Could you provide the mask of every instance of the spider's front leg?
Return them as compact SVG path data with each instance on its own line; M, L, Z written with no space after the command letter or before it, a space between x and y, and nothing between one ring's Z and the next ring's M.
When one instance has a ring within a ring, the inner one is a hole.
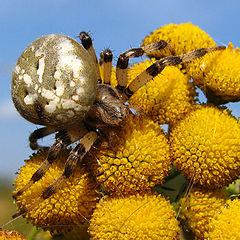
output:
M109 49L105 49L107 50L102 51L100 55L100 66L103 66L103 83L106 84L110 84L111 79L112 67L113 55L111 50Z
M126 100L130 98L138 89L144 85L149 81L155 77L157 75L161 73L166 66L172 66L184 63L186 63L195 59L203 56L208 53L219 50L223 50L227 47L223 46L215 46L217 47L205 48L200 49L193 51L177 56L171 56L163 58L162 59L157 61L149 67L139 75L130 83L128 87L123 90L123 98Z
M50 148L46 159L39 168L32 176L31 178L24 187L17 192L17 193L13 194L13 198L15 198L15 199L21 195L36 182L40 180L45 174L56 159L58 154L60 151L62 149L73 143L81 138L88 131L83 127L78 130L71 131L69 130L60 130L56 135L56 139L54 143Z
M94 143L98 138L98 133L94 131L92 131L87 133L70 153L68 158L65 164L64 172L48 187L44 190L40 197L35 200L29 208L21 208L19 212L13 215L13 219L21 215L23 215L27 213L33 209L39 204L46 199L53 195L61 185L62 182L69 178L72 174L77 164L82 160L85 155L90 149Z
M78 37L79 37L83 46L88 52L92 58L96 66L97 70L97 82L101 84L102 82L105 84L110 84L112 68L112 65L113 55L110 49L107 49L102 52L101 51L100 60L100 65L103 65L103 81L102 81L100 73L100 68L99 70L98 62L96 54L91 37L90 36L87 32L81 32Z
M127 72L129 60L131 58L144 56L142 55L150 55L157 50L163 49L167 47L167 49L168 47L174 56L175 52L170 44L163 40L160 41L155 43L154 43L138 48L133 48L128 50L120 55L117 62L116 71L116 76L118 84L116 88L121 94L126 87L127 83Z
M83 46L88 52L92 58L92 59L95 64L97 73L96 72L97 76L97 81L98 83L102 83L102 78L101 80L100 72L98 64L98 62L95 50L93 45L92 40L89 34L88 33L83 31L84 32L81 32L78 36Z

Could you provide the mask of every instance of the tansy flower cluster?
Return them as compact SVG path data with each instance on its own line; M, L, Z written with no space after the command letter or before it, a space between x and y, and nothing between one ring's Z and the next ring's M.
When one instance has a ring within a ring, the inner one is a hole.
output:
M159 195L147 194L143 195L134 195L124 198L115 197L117 198L106 197L97 206L92 217L89 231L94 239L104 240L113 239L151 239L155 240L162 239L178 239L179 226L175 217L175 213L170 204L166 199Z
M202 58L197 59L187 65L189 75L193 78L196 85L204 92L208 99L210 101L217 104L240 101L240 57L239 48L233 49L234 47L230 42L228 46L225 51L219 52L213 52L209 54Z
M200 239L204 239L204 234L208 233L210 228L209 224L215 215L217 213L221 210L219 209L224 206L227 198L227 192L219 189L215 190L209 190L205 188L193 187L188 195L180 200L178 204L179 217L181 221L182 225L183 225L194 234L195 238Z
M65 238L71 239L72 231L67 234L67 230L81 228L81 233L77 234L75 239L81 239L83 230L90 239L180 239L180 224L183 230L190 231L194 239L218 239L217 236L226 235L225 239L238 239L240 222L237 218L239 210L239 200L227 200L226 186L239 178L240 172L240 123L225 106L219 106L230 101L240 101L240 61L239 50L230 44L225 50L216 51L179 66L168 66L133 95L129 102L129 115L122 126L108 129L93 146L73 175L51 196L25 215L26 219L37 226L50 231L64 234ZM142 46L163 40L169 43L164 49L153 52L144 60L129 67L128 72L128 84L144 70L163 57L182 54L201 48L215 47L216 43L207 33L191 23L170 24L157 29L143 40ZM69 150L62 150L57 159L41 180L36 183L17 199L17 203L20 208L28 207L62 172ZM16 192L25 185L46 157L47 151L36 153L24 164L15 182ZM205 103L199 103L197 96L201 89L207 98ZM180 191L185 187L176 179L180 176L188 187L187 195ZM111 85L116 86L115 69L113 67ZM168 190L176 193L176 197L167 196ZM167 130L163 131L162 124L167 124ZM173 188L170 184L173 180L177 181ZM161 196L158 192L164 192L166 197ZM162 186L163 183L169 183L168 187Z
M212 38L208 34L202 30L197 26L190 23L184 23L182 24L170 24L159 28L154 31L143 40L142 45L143 46L162 40L164 40L171 45L174 51L174 54L170 50L172 49L167 48L162 49L152 53L150 57L154 57L158 59L168 56L172 55L179 55L190 52L190 51L202 48L213 47L217 45Z
M237 179L240 174L240 125L232 115L228 111L219 109L211 106L197 106L195 111L190 112L188 116L180 122L177 126L173 128L170 134L171 153L176 167L181 171L184 176L195 183L211 189L219 188L227 185Z
M228 200L224 206L222 206L218 213L217 213L211 221L209 226L210 230L209 233L205 233L205 237L210 240L231 239L240 239L240 233L239 229L240 223L240 215L238 214L240 209L240 199L236 199L232 201Z
M98 161L94 161L88 158L87 161L92 164L92 169L93 173L96 177L97 182L110 191L112 195L123 195L125 196L137 193L147 192L153 188L157 184L162 184L164 179L168 174L172 166L172 162L170 158L168 141L166 136L160 126L156 124L150 119L136 115L127 120L126 124L118 133L118 144L105 149L97 146L92 152L92 153Z

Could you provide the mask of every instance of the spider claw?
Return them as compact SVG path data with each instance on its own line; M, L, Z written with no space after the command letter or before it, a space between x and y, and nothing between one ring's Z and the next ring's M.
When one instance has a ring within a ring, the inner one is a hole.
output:
M14 214L12 217L14 219L22 215L25 215L27 213L27 209L26 208L22 208L21 210L20 208L20 211Z
M13 219L18 218L16 217L20 216L20 215L19 211L18 213L16 213L13 215L12 216Z
M12 195L12 196L16 201L17 197L18 197L22 195L23 193L20 189L18 192Z
M12 196L14 200L17 200L17 194L13 194Z

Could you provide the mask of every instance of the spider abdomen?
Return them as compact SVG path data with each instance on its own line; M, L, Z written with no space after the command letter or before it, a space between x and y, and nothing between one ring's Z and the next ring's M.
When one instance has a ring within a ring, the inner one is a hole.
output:
M58 127L71 125L75 124L83 119L95 100L97 79L96 72L96 67L89 53L76 41L67 36L52 34L41 37L30 44L25 50L19 58L13 72L11 92L13 101L17 109L22 116L29 121L41 125Z

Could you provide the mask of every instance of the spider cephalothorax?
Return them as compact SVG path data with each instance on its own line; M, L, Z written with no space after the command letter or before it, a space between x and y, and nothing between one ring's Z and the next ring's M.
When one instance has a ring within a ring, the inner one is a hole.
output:
M123 103L121 97L115 88L114 88L110 85L103 84L99 84L98 83L97 88L96 98L93 105L89 111L85 120L85 122L95 127L100 127L106 125L106 124L111 125L119 125L123 120L126 116L128 111L126 110L128 109Z
M40 202L54 194L64 180L70 177L75 167L82 159L99 137L107 129L121 126L126 118L131 114L125 103L137 90L159 73L168 65L175 65L190 61L212 51L223 49L225 47L216 47L200 49L182 55L167 57L155 62L138 76L127 86L127 72L129 59L147 54L162 48L173 48L163 40L143 47L130 49L119 56L116 68L117 87L113 88L110 84L112 65L112 52L108 49L102 52L100 62L103 68L103 79L101 79L97 59L91 38L85 31L79 34L82 45L68 36L52 34L42 37L36 40L27 47L18 60L13 73L12 84L12 98L15 105L20 114L29 121L45 127L36 130L30 136L30 145L32 149L40 149L37 140L57 131L55 143L49 148L46 159L39 169L35 172L27 184L13 196L16 198L42 177L56 159L60 150L79 140L78 144L72 149L66 162L64 170L57 180L45 189L40 197L33 202L31 208L23 208L13 217L24 214L32 209Z

